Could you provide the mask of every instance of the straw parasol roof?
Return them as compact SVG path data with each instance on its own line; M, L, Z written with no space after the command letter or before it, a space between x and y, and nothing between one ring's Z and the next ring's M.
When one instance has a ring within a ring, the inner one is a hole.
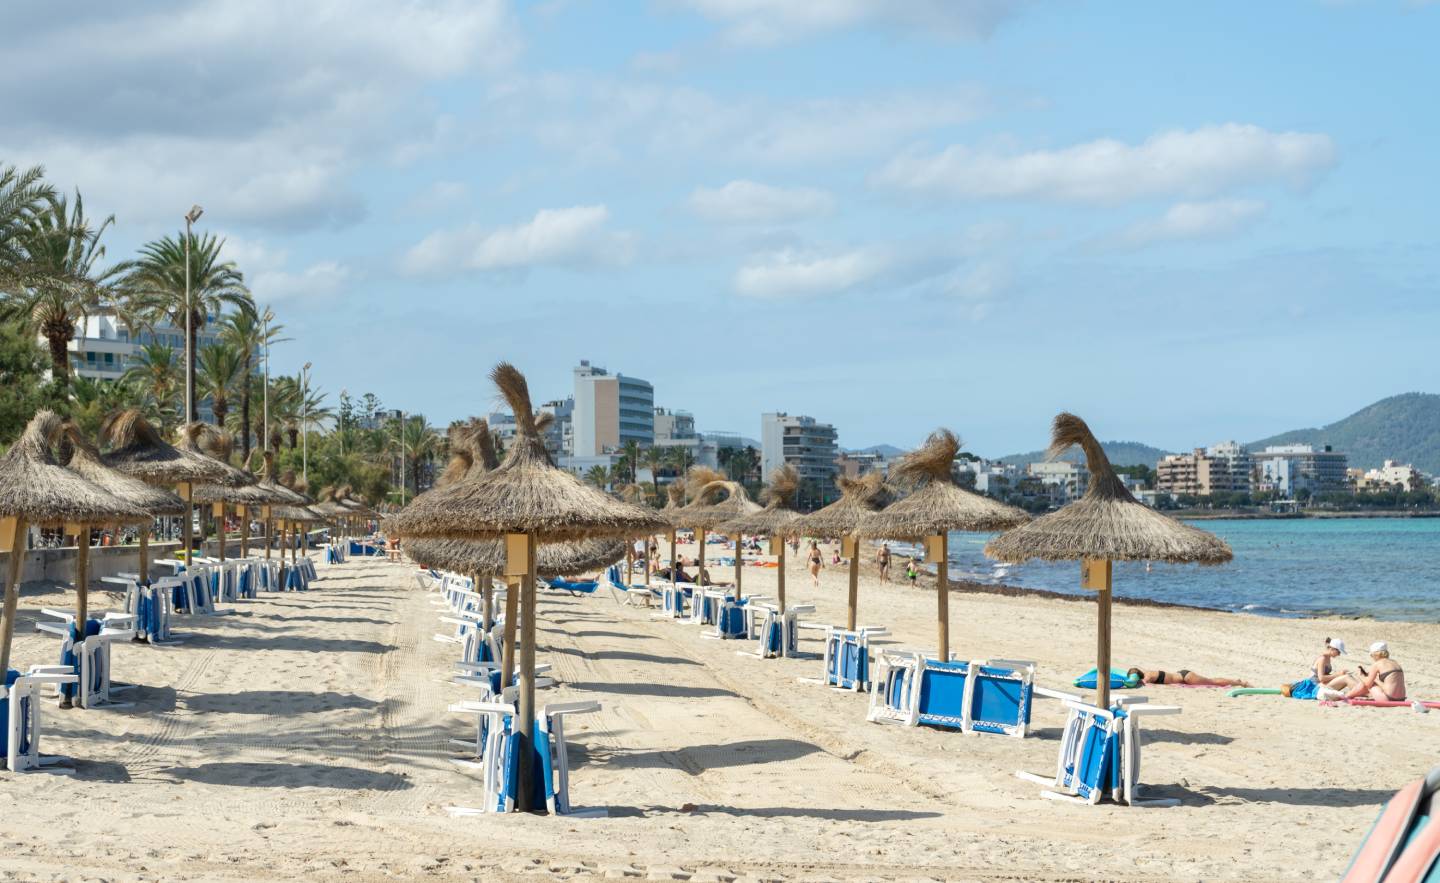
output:
M1119 479L1100 445L1083 420L1069 413L1061 413L1054 419L1050 456L1057 456L1073 445L1079 445L1085 454L1091 477L1088 489L1080 499L1034 521L1014 529L986 544L985 551L992 558L1017 563L1034 558L1053 561L1086 559L1145 560L1213 565L1230 561L1233 555L1227 544L1214 535L1157 512L1136 500Z
M20 437L0 459L0 517L17 517L31 523L44 525L70 523L99 524L148 522L151 516L141 509L111 494L72 471L60 466L52 454L51 445L58 440L63 430L63 421L51 411L41 410L33 417Z
M271 506L271 518L294 522L317 522L326 520L323 516L313 511L306 506L285 504Z
M953 531L985 532L1005 530L1027 522L1030 518L1024 511L961 488L954 480L951 469L955 456L960 449L959 439L948 428L933 432L922 447L905 455L890 470L890 479L901 485L915 487L913 492L864 520L861 532L868 536L907 540L943 535Z
M504 543L498 540L416 539L406 544L406 553L419 564L465 573L493 574L503 570L505 563ZM539 545L536 552L536 573L543 577L562 576L600 570L624 557L627 544L625 540L605 539L590 539L578 541Z
M108 417L102 429L102 436L108 440L112 450L100 458L103 465L153 484L166 485L184 482L199 483L224 481L226 474L224 466L211 458L181 450L165 442L137 409L128 409Z
M621 501L581 482L576 476L550 465L542 438L537 430L526 381L519 371L507 363L500 363L491 375L515 414L518 432L502 463L494 469L427 494L391 520L390 527L401 535L471 538L533 532L548 541L640 535L662 528L664 522L648 509Z
M695 503L679 511L675 517L679 526L716 530L722 525L741 517L753 515L761 511L762 507L752 501L740 483L727 480L710 482L702 489L699 497Z
M772 472L770 482L762 496L766 503L764 508L737 518L720 526L721 530L731 533L759 534L786 537L795 535L794 527L801 514L792 507L799 490L799 473L793 466L785 465Z
M689 518L689 514L696 509L719 502L723 495L723 489L716 484L727 480L724 474L705 466L692 466L685 478L678 478L667 487L668 501L661 511L661 516L672 528L691 528L696 526ZM707 496L706 487L710 489Z
M181 515L187 506L182 498L163 486L150 484L145 481L104 465L98 451L73 421L67 421L62 428L70 443L71 457L66 467L86 480L125 502L142 510L152 516Z
M840 477L838 481L842 494L840 499L819 510L801 517L794 525L797 533L806 536L834 538L862 534L868 517L893 502L893 493L879 473L871 473L856 479Z
M205 484L215 484L233 487L254 483L254 476L225 462L221 457L213 455L212 450L224 453L226 444L224 435L212 427L200 422L192 422L182 427L179 441L175 446L180 452L203 461L208 461L219 467L219 477L200 481ZM202 444L210 447L210 451L203 449Z

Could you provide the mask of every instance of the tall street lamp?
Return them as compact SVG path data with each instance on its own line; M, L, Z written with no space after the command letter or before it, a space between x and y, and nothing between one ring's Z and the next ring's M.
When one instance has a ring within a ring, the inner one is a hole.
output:
M203 209L198 205L193 205L189 212L185 215L186 231L184 246L185 264L185 337L186 383L185 406L186 422L195 422L193 361L194 357L192 341L193 335L193 306L191 300L191 250L192 226L203 215Z
M399 434L402 453L400 465L401 501L402 509L405 505L406 483L405 475L406 455L406 444L404 436L405 418L405 412L400 411Z
M306 362L302 369L301 376L302 414L302 474L308 490L308 391L309 373L312 366L312 362Z

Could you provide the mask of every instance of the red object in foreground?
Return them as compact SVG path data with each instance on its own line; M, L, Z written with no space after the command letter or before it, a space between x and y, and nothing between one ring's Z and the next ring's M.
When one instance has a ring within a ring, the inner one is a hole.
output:
M1440 787L1440 766L1423 778L1406 785L1387 803L1363 842L1342 879L1342 883L1416 883L1428 879L1440 858L1440 822L1433 817L1440 807L1433 804Z
M1414 700L1389 700L1353 699L1346 703L1353 706L1386 707L1410 707L1414 704ZM1426 708L1435 709L1440 709L1440 700L1424 700L1419 703Z

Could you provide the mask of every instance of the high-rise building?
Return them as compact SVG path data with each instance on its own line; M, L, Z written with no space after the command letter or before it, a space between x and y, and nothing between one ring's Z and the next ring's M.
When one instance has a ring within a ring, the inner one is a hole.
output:
M790 465L796 468L802 482L814 482L821 502L830 502L837 498L836 476L839 468L835 462L839 453L837 442L838 434L833 425L819 422L812 417L799 415L791 416L784 412L767 412L761 416L762 474L768 476L783 465Z
M1251 455L1258 481L1257 489L1263 491L1275 491L1286 497L1294 496L1300 490L1315 493L1347 490L1347 454L1336 452L1328 444L1318 451L1309 443L1268 447Z
M1081 464L1064 460L1055 460L1031 463L1026 467L1027 476L1052 489L1052 497L1058 502L1064 502L1082 496L1088 487L1090 473L1087 467Z
M1216 493L1249 493L1252 489L1252 458L1239 443L1228 441L1205 448L1196 448L1189 454L1167 455L1156 464L1155 490L1163 492L1196 496L1209 496Z
M654 387L647 381L617 373L612 375L603 368L591 365L587 359L574 369L574 386L572 420L572 456L579 458L594 458L614 451L635 440L642 448L654 444Z
M546 447L552 458L558 461L562 458L571 456L573 451L573 422L574 400L572 396L543 403L538 410L551 415L552 421L544 433Z

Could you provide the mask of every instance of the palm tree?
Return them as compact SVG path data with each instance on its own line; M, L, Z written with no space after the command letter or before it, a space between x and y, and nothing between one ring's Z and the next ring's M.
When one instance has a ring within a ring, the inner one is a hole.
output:
M609 470L605 467L597 464L591 467L585 474L585 479L595 487L603 489L609 480L610 476Z
M283 429L288 442L288 446L292 451L298 444L301 407L301 393L298 378L282 375L272 379L269 398L271 414L275 424Z
M0 166L0 291L7 292L24 287L24 281L28 276L28 257L21 237L33 218L53 205L56 192L43 180L44 170L40 165L21 171L16 166Z
M63 197L49 201L45 209L31 215L15 237L24 252L26 272L20 284L13 286L18 306L27 314L31 328L47 340L52 364L52 375L57 382L67 384L70 378L69 342L74 338L76 326L97 310L109 306L114 299L113 282L125 266L121 265L101 270L95 265L105 257L105 248L100 242L102 235L114 222L113 214L92 229L84 213L83 201L77 191L72 209Z
M241 355L234 347L223 342L203 347L198 358L197 371L198 394L211 399L215 425L223 429L228 412L231 393L235 390L243 376L241 372L243 363Z
M652 446L646 450L643 458L646 466L651 472L654 491L654 497L657 502L661 499L658 481L659 470L667 464L668 460L666 448Z
M77 376L71 383L72 400L70 406L70 416L78 425L86 437L94 439L99 437L101 425L107 417L116 412L140 405L143 395L138 386L124 378L113 380Z
M197 335L210 316L219 317L227 306L254 311L254 305L241 273L232 262L221 260L220 255L224 242L211 235L189 235L189 270L190 310L186 302L186 241L184 233L162 238L144 245L124 281L125 298L132 313L152 319L163 318L176 327L186 330L191 358L189 367L192 387L188 390L193 409L196 400L193 385ZM185 416L193 421L193 413Z
M677 445L667 449L667 459L677 478L684 476L693 461L689 448L683 445Z
M628 475L624 480L630 483L635 482L638 475L638 471L640 455L640 450L638 442L632 439L625 442L620 451L622 458L622 463L628 471Z
M407 415L404 420L399 422L398 434L392 420L391 437L403 439L402 450L402 458L405 462L405 483L408 488L413 481L415 489L419 490L419 476L422 464L430 462L439 448L441 436L427 424L423 415Z
M255 373L254 358L267 344L279 342L283 326L274 323L274 314L268 306L261 312L257 313L252 304L250 308L240 308L225 317L220 331L221 338L242 354L242 375L246 380L240 385L240 438L242 462L248 462L251 449L251 409L253 384L249 380Z
M138 352L131 356L126 370L121 380L148 394L151 411L150 416L155 418L163 435L172 415L177 414L179 409L177 399L181 381L177 356L173 349L161 341L152 340L148 343L142 344Z

